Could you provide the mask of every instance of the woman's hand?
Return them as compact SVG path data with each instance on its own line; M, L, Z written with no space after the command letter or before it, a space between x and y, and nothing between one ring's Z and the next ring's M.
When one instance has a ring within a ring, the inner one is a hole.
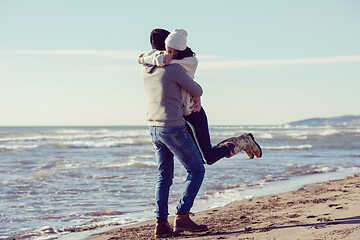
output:
M141 61L142 56L143 58L144 53L140 54L142 55L139 55L138 59L138 63L141 64L142 64Z
M190 99L190 103L194 102L194 103L190 108L191 112L199 112L201 109L201 98L199 97L193 97Z
M164 56L164 60L163 60L165 65L169 65L171 63L173 56L173 54L168 52L165 52Z

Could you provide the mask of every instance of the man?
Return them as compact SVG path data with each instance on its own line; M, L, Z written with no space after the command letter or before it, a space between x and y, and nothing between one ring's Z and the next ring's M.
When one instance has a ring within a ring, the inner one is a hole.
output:
M156 214L157 222L155 230L155 237L159 238L171 236L178 232L185 231L199 232L208 230L207 225L198 225L189 218L189 213L195 198L201 186L204 177L205 169L199 152L193 140L187 131L185 125L185 121L183 117L183 105L181 89L183 89L198 99L202 94L202 89L189 75L181 65L177 64L171 64L164 67L148 66L144 66L143 79L146 94L148 99L149 107L147 119L149 123L150 133L154 147L158 168L158 179L156 187ZM168 213L168 202L170 186L171 186L174 174L174 156L178 159L185 168L188 174L184 186L184 191L177 207L177 211L174 224L175 232L170 226L167 219ZM162 50L164 40L170 32L160 29L156 29L152 31L150 39L153 47ZM199 103L194 106L194 109L199 108ZM184 39L178 39L183 42Z

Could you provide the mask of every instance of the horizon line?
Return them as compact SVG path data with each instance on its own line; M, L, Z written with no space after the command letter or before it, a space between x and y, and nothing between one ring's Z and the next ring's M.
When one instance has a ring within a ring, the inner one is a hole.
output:
M212 55L204 55L198 54L197 56L203 60L220 59L225 59L222 61L210 61L215 64L222 63L228 64L253 65L260 65L299 64L327 63L343 62L360 62L360 55L349 55L320 57L300 58L273 59L267 60L260 59L250 60L224 60L228 57L224 56ZM129 58L133 59L134 55L136 56L142 51L136 50L0 50L0 55L43 55L66 56L105 56L119 58Z

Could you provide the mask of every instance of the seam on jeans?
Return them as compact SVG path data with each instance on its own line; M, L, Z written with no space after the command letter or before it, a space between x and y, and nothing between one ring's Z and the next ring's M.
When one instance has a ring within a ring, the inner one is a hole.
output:
M192 141L192 139L190 135L187 131L188 130L184 129L180 131L184 134L184 135L187 142L189 143L191 142L189 138L189 135Z
M182 144L181 143L180 139L179 134L178 132L173 132L169 133L159 133L159 135L162 139L164 142L168 142L163 140L167 138L166 137L172 138L173 140L174 142L175 140L175 145L168 146L169 149L171 150L173 148L176 150L180 149Z

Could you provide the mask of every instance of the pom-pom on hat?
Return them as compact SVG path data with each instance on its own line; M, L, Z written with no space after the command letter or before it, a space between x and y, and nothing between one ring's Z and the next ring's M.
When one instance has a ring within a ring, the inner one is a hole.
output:
M188 47L186 46L187 40L187 32L183 29L175 29L168 35L165 41L165 44L168 46L177 50L183 51L184 50Z

